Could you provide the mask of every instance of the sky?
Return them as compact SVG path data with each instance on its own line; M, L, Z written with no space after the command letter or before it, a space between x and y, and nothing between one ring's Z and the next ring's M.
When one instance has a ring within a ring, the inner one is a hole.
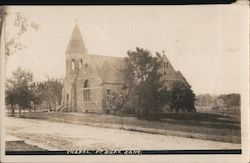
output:
M209 94L239 93L243 90L248 82L248 41L249 37L248 32L248 6L238 5L211 5L197 6L190 5L186 6L38 6L12 6L8 9L10 14L7 26L7 36L11 34L12 19L15 12L21 12L31 20L40 25L38 31L30 29L23 36L21 41L26 47L26 48L9 57L6 64L6 74L7 78L11 76L11 73L19 67L34 73L34 81L46 80L46 76L55 77L63 77L65 73L65 54L66 48L76 22L77 21L83 37L84 41L89 53L107 56L112 56L125 57L128 50L135 50L136 47L141 47L149 50L153 53L164 50L166 55L176 70L180 70L192 87L196 94L211 93Z

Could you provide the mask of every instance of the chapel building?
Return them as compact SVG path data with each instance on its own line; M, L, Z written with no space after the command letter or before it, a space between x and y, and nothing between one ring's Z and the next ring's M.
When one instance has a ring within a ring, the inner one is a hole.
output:
M66 72L63 83L62 98L62 105L67 112L102 112L108 109L106 104L108 96L113 89L119 89L123 86L122 81L123 77L121 71L125 65L124 58L120 57L116 57L97 55L92 54L88 52L84 42L78 25L76 24L68 44L65 55L66 57ZM165 55L164 55L158 59L162 60L161 70L162 78L167 85L174 82L172 81L181 81L188 85L189 85L186 80L179 71L175 71L173 67Z

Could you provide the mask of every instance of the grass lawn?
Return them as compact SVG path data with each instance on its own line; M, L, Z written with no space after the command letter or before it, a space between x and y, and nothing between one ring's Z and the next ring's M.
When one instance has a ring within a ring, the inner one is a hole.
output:
M131 117L127 116L122 118L118 116L102 114L80 113L58 113L54 112L32 113L23 113L23 118L41 119L45 120L68 123L88 125L101 127L118 128L122 128L127 130L160 134L175 136L179 136L193 138L226 142L235 143L241 143L241 132L240 123L239 119L224 115L208 113L169 113L162 115L162 119L157 121L140 120L135 117Z
M13 141L10 141L6 142L6 151L45 151L45 150L39 147L25 143L26 142L17 142Z

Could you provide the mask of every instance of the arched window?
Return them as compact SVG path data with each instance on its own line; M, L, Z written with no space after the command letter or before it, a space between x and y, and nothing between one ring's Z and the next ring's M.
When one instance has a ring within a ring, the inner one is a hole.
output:
M75 68L75 61L76 60L72 59L72 70L76 69Z
M80 59L79 64L79 68L83 67L82 66L82 59Z
M85 80L84 84L84 88L86 88L90 87L89 80Z
M89 80L85 80L84 85L83 96L83 100L86 101L91 101L91 96L90 87Z

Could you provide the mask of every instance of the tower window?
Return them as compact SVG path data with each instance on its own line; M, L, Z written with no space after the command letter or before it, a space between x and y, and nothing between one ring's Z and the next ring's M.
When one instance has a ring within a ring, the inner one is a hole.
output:
M166 71L164 71L164 75L166 75Z
M72 59L72 70L76 69L75 68L75 61L76 60Z
M110 92L110 89L107 89L107 93L109 96Z
M79 64L79 68L83 67L82 66L82 59L80 59Z

